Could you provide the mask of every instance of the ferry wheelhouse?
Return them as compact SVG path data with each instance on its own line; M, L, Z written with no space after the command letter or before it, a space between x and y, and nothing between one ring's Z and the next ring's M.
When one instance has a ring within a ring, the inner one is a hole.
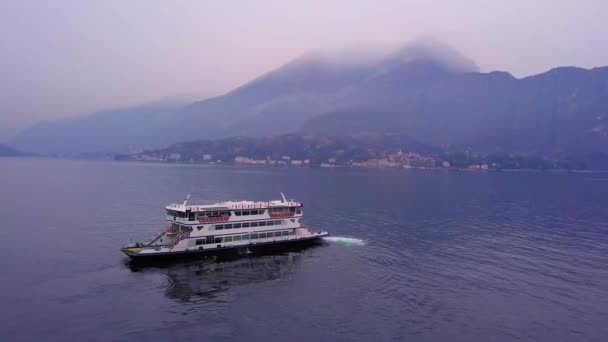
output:
M187 205L187 199L181 204L172 204L166 207L166 221L169 226L148 243L135 243L122 248L122 252L134 259L182 256L205 253L205 254L216 253L252 251L262 248L314 242L329 233L322 231L315 231L301 222L303 215L303 204L293 200L288 200L281 194L282 200L260 201L232 201L203 205Z

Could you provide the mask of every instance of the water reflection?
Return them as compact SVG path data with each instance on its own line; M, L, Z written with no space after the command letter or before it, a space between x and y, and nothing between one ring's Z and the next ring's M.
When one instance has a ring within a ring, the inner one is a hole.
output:
M159 273L165 276L167 280L161 285L165 296L181 304L196 303L211 305L216 305L230 301L229 290L244 285L248 285L287 278L302 260L311 254L312 250L319 247L319 244L292 249L290 252L255 254L237 257L212 257L168 264L144 264L133 262L128 262L128 267L134 272Z

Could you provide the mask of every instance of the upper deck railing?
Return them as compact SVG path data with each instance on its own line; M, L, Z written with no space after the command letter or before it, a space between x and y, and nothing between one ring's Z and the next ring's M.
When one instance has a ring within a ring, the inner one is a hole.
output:
M194 205L172 204L166 207L167 209L183 211L190 210L194 212L205 211L230 210L245 209L270 208L279 207L301 207L302 203L295 201L289 201L285 202L279 201L265 201L263 202L226 202L207 205Z
M210 217L200 218L197 220L201 223L218 223L225 222L229 221L230 217L231 216L221 216L217 217Z
M293 201L285 202L276 202L268 201L270 202L265 202L243 203L235 203L228 206L228 208L233 210L238 209L251 209L262 208L285 207L300 207L301 203Z
M295 212L291 212L285 212L271 213L268 215L272 218L280 218L293 217L295 216Z

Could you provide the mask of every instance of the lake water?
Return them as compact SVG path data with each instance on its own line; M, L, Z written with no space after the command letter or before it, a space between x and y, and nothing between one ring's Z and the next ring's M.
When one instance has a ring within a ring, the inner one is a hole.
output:
M2 341L64 341L68 340L111 341L191 339L205 341L606 341L608 328L608 174L519 172L469 172L244 168L224 166L178 165L26 159L0 159L0 271L0 334ZM287 254L250 257L208 265L193 260L162 267L138 267L129 263L118 249L131 240L149 239L164 226L163 206L192 193L191 203L236 199L278 199L280 191L305 203L305 222L315 228L329 231L333 237L318 246Z

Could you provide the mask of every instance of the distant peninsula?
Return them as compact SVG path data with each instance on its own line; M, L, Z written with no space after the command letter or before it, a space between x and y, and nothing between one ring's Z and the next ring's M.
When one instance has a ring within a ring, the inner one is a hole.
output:
M27 154L17 150L9 146L4 144L0 144L0 157L9 157L26 156Z

